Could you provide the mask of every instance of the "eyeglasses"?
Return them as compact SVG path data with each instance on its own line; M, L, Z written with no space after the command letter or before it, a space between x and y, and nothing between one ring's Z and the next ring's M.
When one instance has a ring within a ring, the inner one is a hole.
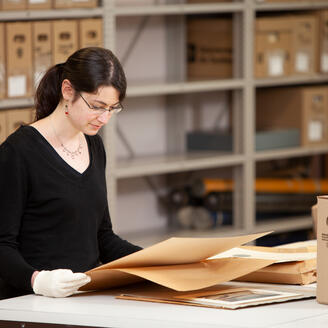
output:
M112 106L110 106L107 108L96 106L91 106L81 94L79 92L79 95L90 109L94 111L93 112L98 114L100 115L107 111L111 113L117 114L118 113L121 111L122 111L123 107L121 103L120 102Z

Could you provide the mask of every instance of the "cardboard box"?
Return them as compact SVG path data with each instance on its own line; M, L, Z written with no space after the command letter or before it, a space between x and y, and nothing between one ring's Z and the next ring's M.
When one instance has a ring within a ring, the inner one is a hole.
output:
M63 20L61 21L55 21L51 24L53 24L53 34L52 32L53 40L53 64L61 63L66 61L69 56L78 49L78 36L77 27L78 25L76 20Z
M228 3L230 2L231 4L232 0L188 0L185 2L190 3L196 3L200 4L205 3L217 3L228 2Z
M23 10L27 9L27 0L2 0L2 10Z
M290 18L292 22L293 26L293 37L291 65L292 66L291 73L294 74L314 74L317 70L318 44L318 18L314 15L302 15L300 16L295 16Z
M6 125L6 112L4 111L0 111L0 144L5 140L7 136Z
M318 203L317 234L317 300L319 303L328 304L328 248L328 221L327 217L328 209L328 196L318 196Z
M214 131L196 131L187 133L187 138L186 143L188 151L232 151L233 143L233 139L232 135L222 133ZM292 128L294 129L289 129L257 132L255 138L255 150L259 150L278 149L290 147L296 147L300 145L300 133L299 129Z
M51 22L45 21L38 21L32 23L33 43L33 79L34 87L36 87L43 76L45 72L52 64L52 36L51 38L52 33Z
M71 0L72 6L74 8L94 8L98 6L98 0Z
M291 74L291 65L292 41L293 39L291 22L285 18L271 17L267 18L257 18L255 26L255 39L254 62L255 71L254 74L256 78L286 76Z
M2 99L6 97L6 87L5 89L6 83L6 73L5 54L5 48L4 46L0 46L0 99ZM4 45L5 43L5 27L4 23L0 23L0 45Z
M47 9L51 9L52 7L52 1L50 0L27 0L27 9L32 10Z
M32 31L30 22L21 22L17 23L6 23L6 51L7 73L7 97L26 97L32 95Z
M301 145L306 146L318 144L326 144L328 141L327 129L328 123L328 87L321 87L309 87L274 88L258 90L256 100L256 129L264 131L276 129L299 128L301 131Z
M318 38L319 47L318 62L318 71L323 73L327 73L328 71L328 10L323 10L318 12L319 27Z
M12 109L14 110L10 110L6 111L6 129L7 135L11 134L18 128L22 125L31 123L31 113L32 113L31 109Z
M93 8L98 6L98 0L54 0L54 5L53 3L54 8L60 9L65 8Z
M207 19L197 19L193 18L187 20L187 42L188 52L187 75L189 80L202 79L210 79L231 78L232 76L233 59L232 50L232 19L226 19L211 18Z
M101 18L97 18L91 19L93 18L89 19L81 19L79 22L79 48L90 47L102 47L103 45L103 23Z

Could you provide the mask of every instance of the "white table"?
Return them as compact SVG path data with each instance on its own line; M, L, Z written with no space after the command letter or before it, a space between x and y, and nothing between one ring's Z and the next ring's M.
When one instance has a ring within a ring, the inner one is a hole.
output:
M216 327L227 328L237 327L250 328L264 327L277 328L317 328L328 327L328 305L318 304L315 299L301 300L247 308L235 310L226 310L177 305L144 302L115 299L109 292L87 293L67 298L57 299L33 295L29 295L6 300L0 301L0 327L6 327L1 325L1 321L25 322L25 328L34 327L30 322L41 323L40 327L46 327L45 323L54 324L99 327L141 327L146 328L150 327L163 328L173 327L198 328ZM24 327L18 324L11 327Z

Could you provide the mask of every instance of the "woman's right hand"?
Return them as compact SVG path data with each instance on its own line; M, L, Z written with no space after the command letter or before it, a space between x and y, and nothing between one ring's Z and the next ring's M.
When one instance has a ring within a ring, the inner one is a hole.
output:
M51 297L66 297L71 295L75 292L81 287L91 281L90 277L83 273L74 273L68 269L55 269L57 270L47 271L45 270L38 272L34 278L33 285L33 290L35 294Z

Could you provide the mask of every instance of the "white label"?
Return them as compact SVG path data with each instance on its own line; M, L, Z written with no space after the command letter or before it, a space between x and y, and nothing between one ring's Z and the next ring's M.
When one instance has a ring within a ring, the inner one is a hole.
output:
M46 0L29 0L29 3L32 4L38 4L45 3L48 1Z
M309 71L310 65L309 55L307 53L303 52L298 52L296 55L295 67L295 71L298 72L304 73Z
M278 76L283 75L284 71L284 55L281 51L269 54L268 59L268 75L271 76Z
M309 141L319 141L323 139L323 126L322 122L318 121L310 121L308 127L308 135Z
M26 76L24 75L19 75L15 76L12 76L8 78L8 96L11 97L16 97L23 96L25 95L27 90L26 85Z
M324 72L328 72L328 54L322 54L321 57L321 71Z
M5 69L4 65L0 62L0 83L3 84L5 83Z
M36 89L38 85L45 73L45 70L41 70L43 71L36 71L34 74L34 86Z

